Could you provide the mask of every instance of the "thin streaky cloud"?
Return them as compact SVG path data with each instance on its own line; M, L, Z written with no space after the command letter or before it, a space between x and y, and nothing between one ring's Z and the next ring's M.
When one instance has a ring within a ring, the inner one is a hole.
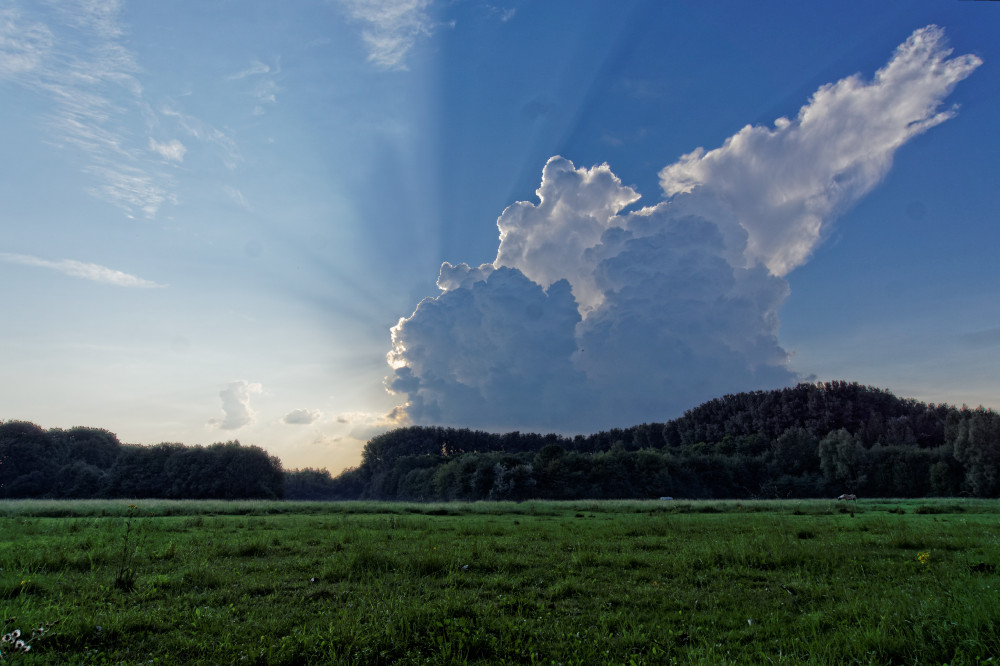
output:
M159 186L149 174L138 168L113 164L109 165L95 165L85 170L99 176L102 184L90 190L92 194L116 204L125 210L130 218L136 210L142 211L148 219L153 217L164 202L176 203L176 197Z
M252 76L267 74L272 70L268 65L255 60L249 67L228 77L229 80L238 80Z
M67 259L52 261L28 255L9 253L0 253L0 260L9 263L46 268L71 276L105 284L124 287L141 288L163 288L168 286L154 282L120 271L96 264Z
M226 78L230 81L242 81L248 79L247 84L251 86L249 93L257 102L251 109L251 114L257 116L265 114L265 105L277 104L277 95L279 87L275 79L281 72L280 62L273 67L255 59L250 66Z
M50 30L42 23L25 22L18 11L14 9L2 9L0 13L0 78L10 78L33 71L41 65L45 55L52 47L54 39Z
M432 31L432 22L427 12L432 0L340 0L340 3L352 18L367 25L362 31L362 38L368 48L368 60L378 67L387 70L407 70L405 59L419 37L430 35Z
M180 112L172 108L164 108L159 111L162 116L170 118L186 133L195 139L208 144L213 147L219 158L228 170L235 170L243 160L242 154L236 141L228 134L194 117Z
M234 203L246 210L250 211L251 208L240 189L228 185L224 186L224 190Z
M120 22L122 3L102 0L77 0L60 3L49 25L30 17L29 4L15 3L0 13L0 76L48 96L52 110L44 119L50 131L48 140L59 147L75 147L88 155L91 162L84 170L97 178L100 183L88 189L91 194L123 208L133 217L136 212L152 218L164 202L174 200L165 190L171 182L144 159L143 143L127 128L136 115L143 115L142 86L137 76L140 70L133 53L120 42L126 34Z
M82 170L97 180L86 192L124 209L128 217L155 217L163 205L177 202L174 179L164 168L164 161L180 163L189 147L175 137L163 143L150 136L163 118L173 121L182 132L212 147L227 169L234 170L242 161L238 146L229 134L187 115L168 109L157 113L144 98L140 75L142 71L133 52L124 45L128 34L122 22L122 2L110 0L68 0L57 5L56 11L43 18L25 0L14 0L0 10L0 78L47 96L50 110L43 118L47 142L61 149L77 149L87 156ZM276 86L267 78L253 90L257 105L276 103ZM233 77L273 73L274 68L256 61Z

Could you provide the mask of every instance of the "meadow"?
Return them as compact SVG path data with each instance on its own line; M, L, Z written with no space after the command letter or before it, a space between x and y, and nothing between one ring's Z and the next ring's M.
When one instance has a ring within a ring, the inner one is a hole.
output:
M830 501L604 501L440 504L136 501L0 501L0 633L3 664L516 664L971 664L1000 660L1000 502L986 499L862 500L856 506ZM14 647L18 639L31 647L27 653Z

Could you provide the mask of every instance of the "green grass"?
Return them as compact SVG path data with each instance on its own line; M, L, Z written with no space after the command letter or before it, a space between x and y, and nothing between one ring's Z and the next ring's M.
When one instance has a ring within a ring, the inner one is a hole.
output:
M295 664L318 663L373 664L529 663L560 664L780 664L971 664L1000 658L1000 502L951 500L862 500L856 509L832 501L674 502L552 502L444 504L221 502L109 502L0 501L0 634L51 624L26 655L3 649L3 663L62 664ZM116 584L124 563L133 574L130 585Z

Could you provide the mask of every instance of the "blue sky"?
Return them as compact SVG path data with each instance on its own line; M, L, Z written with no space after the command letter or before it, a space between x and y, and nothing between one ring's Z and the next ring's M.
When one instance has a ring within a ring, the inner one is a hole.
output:
M135 443L240 441L264 446L291 467L355 465L365 438L394 425L416 423L573 433L667 419L722 393L836 378L862 382L926 401L1000 407L1000 278L997 273L1000 76L1000 12L989 3L481 2L461 1L141 2L0 0L0 296L0 419L31 420L45 427L97 426Z

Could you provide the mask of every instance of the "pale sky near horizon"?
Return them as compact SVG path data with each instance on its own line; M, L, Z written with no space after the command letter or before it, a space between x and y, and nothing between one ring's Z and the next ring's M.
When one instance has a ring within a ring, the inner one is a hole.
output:
M492 2L416 0L204 1L0 0L0 420L29 420L45 428L104 427L130 443L239 441L264 447L291 468L356 466L364 440L396 424L421 423L500 430L586 432L672 418L721 394L842 378L924 401L1000 408L1000 228L1000 130L1000 6L974 2Z

